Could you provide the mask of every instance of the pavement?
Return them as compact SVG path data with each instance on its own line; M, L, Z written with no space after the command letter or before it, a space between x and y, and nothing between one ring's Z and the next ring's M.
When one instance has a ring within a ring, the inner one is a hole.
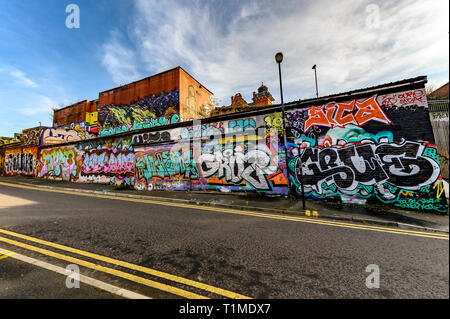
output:
M191 192L179 191L143 191L118 187L113 185L86 183L74 183L62 181L56 181L24 176L0 176L0 182L37 186L47 188L56 188L76 192L99 193L114 196L120 196L142 198L173 202L212 206L242 210L247 210L270 213L276 213L305 216L312 216L320 218L389 226L449 233L449 215L440 215L393 208L385 206L365 206L354 204L343 204L324 201L306 200L306 210L303 210L302 199L289 199L285 197L277 197L263 196L252 193Z

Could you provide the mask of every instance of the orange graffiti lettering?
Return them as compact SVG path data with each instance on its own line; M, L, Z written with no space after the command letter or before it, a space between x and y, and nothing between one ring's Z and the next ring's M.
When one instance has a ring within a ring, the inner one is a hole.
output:
M305 121L304 132L306 132L313 126L324 126L332 128L337 127L343 127L349 124L357 125L360 126L365 124L370 121L375 121L387 124L392 124L389 118L383 112L377 101L377 95L360 102L355 100L345 103L329 103L325 105L317 107L315 106L311 107L308 112L308 119Z
M314 125L326 126L331 127L331 125L328 120L323 111L323 106L317 107L313 106L308 112L308 118L305 122L305 126L304 131L308 131L311 126Z
M352 124L356 125L358 124L355 119L352 113L351 113L354 109L355 105L355 101L352 101L348 103L341 103L337 104L337 109L336 114L334 119L337 124L338 125L343 127L344 126L348 124ZM344 113L347 112L346 116Z
M381 109L378 104L376 100L376 96L373 97L361 102L356 101L356 106L358 110L355 116L356 122L357 120L358 125L363 125L369 121L377 121L386 124L390 124L392 123L387 117Z

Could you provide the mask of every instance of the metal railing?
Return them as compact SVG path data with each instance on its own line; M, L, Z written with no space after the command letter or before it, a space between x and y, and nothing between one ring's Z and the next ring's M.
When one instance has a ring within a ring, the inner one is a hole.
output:
M449 113L449 100L428 100L428 104L430 113Z

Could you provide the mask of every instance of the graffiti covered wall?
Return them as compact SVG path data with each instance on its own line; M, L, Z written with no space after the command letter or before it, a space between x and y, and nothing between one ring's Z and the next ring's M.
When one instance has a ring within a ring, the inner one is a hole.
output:
M124 183L127 185L134 185L134 179L135 153L131 143L131 138L118 138L112 139L99 140L94 142L83 142L77 145L77 150L82 159L79 178L79 182L87 182L113 184L118 186Z
M217 190L226 192L237 191L254 191L259 193L288 194L285 165L280 146L266 144L265 139L253 134L246 140L242 140L233 138L221 143L203 143L198 162L201 168L202 180L193 188L197 190Z
M21 160L21 175L27 175L32 176L36 175L39 156L39 148L37 147L27 147L29 148L24 148L22 149Z
M83 130L77 130L58 128L57 129L53 128L43 128L41 132L41 144L46 146L80 141L97 137L95 134L89 133Z
M302 196L301 183L304 187L306 197L319 200L325 199L358 204L383 204L401 208L445 213L449 208L444 194L439 162L429 117L424 89L420 89L381 95L376 94L362 99L334 102L302 108L291 107L287 112L286 131L280 112L238 117L228 120L177 127L129 134L119 138L111 136L92 140L78 140L67 146L42 148L37 175L46 178L91 183L108 183L116 185L129 185L140 190L156 190L252 192L274 195L288 195L288 177L292 185L292 192ZM137 120L145 119L137 114L152 112L146 103L141 109L138 104L130 108L110 106L99 112L99 125L112 133L117 132L115 128L132 130ZM13 172L17 164L6 156L9 170ZM162 103L158 114L165 116L165 107L172 103ZM285 150L283 133L289 142ZM165 96L156 96L164 101Z
M133 103L126 105L111 104L98 107L98 123L101 129L100 136L108 136L129 131L157 127L179 122L179 90L176 89L171 92L153 95L140 99Z
M10 150L5 150L4 169L5 175L36 175L37 170L37 166L39 151L38 147L29 147L27 148L22 148Z
M23 130L23 141L24 145L28 147L31 146L39 146L40 142L41 127L36 127L36 128L32 128L27 130Z
M78 181L82 160L80 155L77 151L76 147L72 146L68 146L66 147L58 147L41 150L38 168L38 176L44 178L58 180L70 181L74 182Z
M12 150L6 150L5 153L5 158L4 169L5 175L19 175L21 170L21 149L14 149Z
M94 111L96 112L86 112L86 122L85 120L86 127L86 131L91 133L98 134L98 112Z
M276 163L280 157L277 150L270 151L271 147L266 144L266 130L262 128L262 136L256 135L256 130L264 121L264 117L252 117L227 121L202 124L175 129L166 132L148 133L133 136L133 143L143 143L170 142L162 145L136 147L135 187L139 189L206 190L215 190L228 192L239 191L274 192L281 194L287 193L285 174Z
M164 189L175 190L190 190L190 186L191 180L198 180L200 176L198 166L193 156L191 148L187 145L180 145L177 148L173 143L167 146L143 147L136 149L135 176L135 188L139 189L154 190Z
M42 149L39 163L38 176L44 178L77 182L100 183L120 185L123 183L130 185L134 185L134 150L131 144L131 138L111 138L91 141L83 141L67 147L55 147Z
M0 149L0 176L3 175L5 166L4 161L5 163L5 151L2 149Z
M329 103L325 105L311 107L307 109L291 111L287 114L290 145L290 153L289 166L296 193L301 194L301 183L302 179L306 196L317 199L332 198L343 201L362 204L381 203L403 208L444 212L448 209L445 197L440 189L443 187L438 158L429 120L424 89L381 96L376 95L363 100L354 100L341 103Z
M20 143L23 141L22 134L15 133L15 135L13 138L9 137L0 137L0 146L13 144L16 143Z

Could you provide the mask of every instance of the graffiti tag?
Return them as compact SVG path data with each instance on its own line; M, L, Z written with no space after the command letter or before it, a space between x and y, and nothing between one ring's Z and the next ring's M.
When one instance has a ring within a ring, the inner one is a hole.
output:
M343 127L346 125L351 124L359 126L363 125L370 121L376 121L385 124L393 124L384 113L377 101L377 97L375 96L360 102L356 100L345 103L329 103L325 105L316 107L315 105L308 110L308 117L305 122L304 129L305 134L312 126Z

